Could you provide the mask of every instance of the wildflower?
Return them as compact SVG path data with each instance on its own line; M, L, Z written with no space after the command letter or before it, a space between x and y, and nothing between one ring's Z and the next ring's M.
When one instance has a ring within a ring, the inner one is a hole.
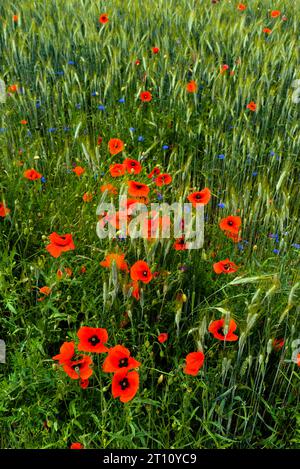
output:
M117 192L117 188L113 185L109 183L107 184L105 184L100 187L100 190L102 193L106 191L110 194L112 195L116 195L118 191Z
M11 210L8 208L2 203L0 203L0 217L4 217L3 218L10 213Z
M149 267L147 263L144 261L139 260L134 264L133 265L130 270L130 276L133 281L141 281L146 284L150 282L152 278L152 275Z
M115 254L111 253L113 254L108 254L105 258L105 260L101 261L100 264L102 267L111 268L113 263L114 262L119 270L121 270L127 272L129 271L127 263L124 259L125 259L125 254Z
M196 207L198 203L205 205L208 203L211 197L211 193L209 189L208 188L204 188L203 190L196 192L193 193L188 196L188 200L192 203L193 207Z
M8 92L14 93L16 92L18 88L16 84L12 84L14 85L10 85L8 88Z
M45 297L50 295L51 293L51 288L47 286L46 286L39 288L39 292L44 295L44 296L38 299L38 301L42 301L46 298Z
M89 379L81 379L80 382L80 386L82 389L86 389L89 385Z
M123 141L117 138L111 138L108 143L109 151L111 155L115 155L119 153L124 150L124 145Z
M87 379L93 374L93 370L89 367L91 366L93 362L91 357L90 356L82 355L80 359L72 362L69 362L63 363L63 369L68 376L72 379L79 379L83 380Z
M137 368L142 364L130 356L130 351L126 348L121 345L118 345L108 350L108 354L104 361L102 368L104 372L110 372L114 373L120 371L120 370L125 371L129 371L130 369Z
M169 185L172 181L172 177L170 174L164 173L166 174L159 174L155 179L155 184L159 187L166 185Z
M23 125L25 125L29 122L28 121L24 119L19 122Z
M103 140L103 138L99 135L97 139L97 146L100 146Z
M161 333L159 334L157 339L159 343L163 343L167 341L168 339L168 333Z
M219 225L222 230L230 233L237 234L240 228L241 224L241 218L238 216L228 216L228 217L221 219Z
M17 23L19 20L19 16L17 15L13 15L12 20L13 18L13 22Z
M247 6L245 4L239 3L241 4L238 4L237 8L239 11L243 11L246 10Z
M136 160L126 158L123 163L125 166L128 173L133 174L138 174L141 172L142 168L141 164Z
M272 30L268 28L263 28L263 33L267 34L271 34L272 32Z
M221 202L219 204L218 202L218 207L223 209L224 207L225 209L225 204Z
M247 109L252 110L250 111L255 112L257 107L257 106L254 101L252 101L248 104L247 105Z
M192 80L188 83L187 83L186 87L186 91L190 93L194 93L197 92L197 83L193 80Z
M149 174L147 177L149 178L153 178L154 176L158 176L160 173L160 169L157 167L155 167Z
M81 176L85 171L85 169L84 168L80 166L76 166L73 170L73 171L77 176Z
M126 372L128 370L122 370L114 374L112 381L112 394L114 398L119 397L121 402L125 403L131 400L136 394L138 390L139 386L139 374L135 371Z
M223 64L221 67L220 73L223 74L228 70L229 70L229 66L227 64Z
M148 186L142 183L141 183L134 181L128 181L128 194L134 197L138 197L142 196L143 197L147 197L149 193L150 190Z
M199 371L202 367L204 363L204 359L205 359L203 352L198 351L200 352L193 352L188 354L185 359L186 361L186 365L183 371L184 371L185 374L188 374L196 377Z
M84 448L82 444L81 443L75 442L76 443L72 443L70 447L70 449L73 449L77 450L82 449Z
M285 341L283 338L277 339L275 337L272 343L273 349L277 352L278 352L283 348Z
M153 54L156 54L161 50L157 47L152 47L152 50Z
M236 272L238 268L236 265L227 258L227 259L218 262L213 265L213 268L216 274L220 274L223 273L227 274Z
M121 98L117 101L120 103L125 103L125 98Z
M41 178L42 176L42 174L41 174L34 169L29 169L24 172L24 177L29 180L33 181Z
M124 175L126 170L126 169L125 165L120 163L116 163L116 164L110 166L109 170L112 177L119 177Z
M233 333L237 328L237 326L234 320L230 319L227 332L224 336L225 320L223 319L219 319L221 320L216 320L212 322L209 326L208 331L213 334L214 338L221 340L228 341L234 341L238 340L238 336Z
M92 194L88 192L86 192L82 197L83 201L87 203L91 202L93 198L93 194Z
M104 111L105 110L105 106L103 105L98 105L97 109L98 107L98 110Z
M140 96L141 101L146 102L150 102L152 99L152 94L148 91L143 91L142 93L141 91L139 98Z
M109 21L108 16L106 13L102 13L104 14L101 14L99 18L99 22L102 24L106 24Z
M143 136L138 136L138 140L139 142L143 142L145 140Z
M179 251L180 250L186 250L187 248L184 237L180 237L182 238L177 239L174 244L173 246L175 250Z
M49 237L50 242L51 243L46 246L46 250L55 258L59 257L62 253L62 252L66 252L70 250L74 250L75 248L72 237L72 234L59 235L55 232L53 232Z
M135 65L138 66L139 66L141 62L138 58L135 62Z
M104 345L108 340L108 334L106 329L102 328L95 328L82 326L77 333L77 335L80 340L78 345L78 349L86 352L103 353L108 351L108 348Z
M270 15L272 18L276 18L276 17L280 16L281 12L282 11L276 10L272 10L274 11L271 11Z
M60 348L60 353L51 358L54 360L58 360L59 364L63 364L71 361L75 353L75 344L72 340L71 342L64 342Z

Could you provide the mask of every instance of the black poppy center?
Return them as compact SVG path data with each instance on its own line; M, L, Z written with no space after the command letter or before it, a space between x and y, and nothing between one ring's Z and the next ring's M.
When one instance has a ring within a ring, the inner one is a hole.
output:
M100 344L100 339L95 335L91 337L87 340L91 343L92 346L96 346L99 342Z
M126 367L128 366L128 358L126 357L119 360L119 368Z
M76 364L72 365L72 369L77 372L79 372L81 368L82 364L80 363L78 364Z
M224 266L223 266L225 270L229 270L230 268L230 264L226 263L228 264L224 264Z
M123 380L119 382L120 385L122 390L124 390L128 388L129 386L129 382L127 378L124 378Z
M143 186L140 184L136 184L136 187L137 189L141 189Z
M217 331L217 333L224 336L223 327L220 327Z
M143 271L143 276L146 277L148 276L148 272L147 271Z
M199 194L198 194L194 197L198 200L201 199L201 195Z
M233 221L229 220L231 221L228 221L228 225L231 226L233 225Z

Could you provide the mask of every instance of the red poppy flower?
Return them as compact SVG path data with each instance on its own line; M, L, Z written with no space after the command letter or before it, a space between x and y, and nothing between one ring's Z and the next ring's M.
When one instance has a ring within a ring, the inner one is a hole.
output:
M239 11L243 11L246 10L247 6L241 3L239 4L238 4L237 8Z
M73 170L73 171L77 176L81 176L85 171L85 169L84 168L80 166L76 166Z
M102 193L106 191L108 191L108 193L112 195L116 195L118 191L117 192L117 188L113 185L109 183L107 184L105 184L100 187L100 189Z
M272 10L274 11L271 11L270 15L272 18L276 18L276 17L280 16L281 12L282 11L276 10Z
M183 371L184 371L185 374L190 374L188 375L196 376L202 367L204 363L204 358L205 360L204 354L201 352L192 352L187 355L185 359L186 361L186 365Z
M120 371L120 370L125 371L129 371L130 369L137 368L142 364L130 356L130 351L126 348L121 345L118 345L108 350L108 354L104 361L102 368L104 372L110 372L114 373Z
M14 92L16 92L18 87L17 86L16 84L12 84L14 85L10 85L8 88L8 92L16 93Z
M208 188L204 188L203 190L196 192L195 192L191 194L187 197L190 202L192 203L193 207L197 207L195 206L199 203L205 205L208 203L211 197L211 193L209 189Z
M84 448L82 444L78 442L74 442L76 443L72 443L70 447L70 449L74 449L77 450L82 449Z
M91 202L93 198L93 194L92 194L88 192L86 192L82 197L83 201L87 203Z
M117 138L111 138L108 143L109 151L111 155L115 155L119 153L124 150L124 145L123 141Z
M177 239L174 244L173 246L175 250L179 251L180 250L186 250L187 248L186 243L184 237Z
M149 174L147 177L149 178L153 178L154 176L158 176L160 173L160 169L157 167L155 167Z
M45 297L50 295L51 293L51 288L47 286L45 286L40 288L39 287L39 292L43 295L45 295L37 300L39 301L43 301L45 298Z
M136 160L126 158L123 163L125 166L128 173L133 174L138 174L141 172L142 168L141 164Z
M23 125L25 125L29 122L28 121L24 119L19 122Z
M143 91L140 93L140 97L141 101L146 102L150 102L152 99L152 94L148 91Z
M228 217L221 219L219 225L222 230L225 231L232 233L237 234L240 228L241 224L241 218L238 216L228 216Z
M275 351L278 352L283 348L285 341L283 338L279 339L275 339L277 338L274 339L272 344Z
M166 185L169 185L172 181L172 176L170 174L164 173L166 174L159 174L155 179L155 184L159 187Z
M220 274L223 273L227 274L236 272L238 268L238 266L232 262L227 258L227 259L218 262L213 265L213 268L216 274Z
M135 65L139 66L141 62L138 58L135 62Z
M100 146L103 140L104 139L100 136L98 136L97 141L97 145Z
M73 273L71 268L67 267L64 267L64 273L65 273L67 277L71 277ZM59 280L63 277L63 271L60 269L58 269L56 273L57 276Z
M108 351L108 348L104 345L108 340L108 334L106 329L102 328L96 328L82 326L77 333L77 335L80 340L78 346L78 350L89 352L100 353L104 353Z
M234 341L238 340L238 336L233 333L237 328L237 325L233 319L230 319L227 333L224 336L225 320L223 319L219 319L221 320L216 320L212 322L209 326L208 331L213 334L214 338L225 341Z
M113 263L114 262L115 262L118 269L121 270L128 272L128 267L127 262L123 259L125 259L125 254L113 254L113 253L107 255L104 261L100 262L100 265L107 268L111 268Z
M300 368L300 352L297 356L297 364Z
M133 281L130 285L129 283L129 288L133 287L132 293L132 297L133 297L137 300L141 299L140 298L140 292L139 285L138 281Z
M130 275L132 280L135 281L141 281L146 284L150 282L152 278L152 275L150 269L148 265L145 261L138 261L131 267L130 271Z
M102 24L106 24L109 21L108 16L106 13L102 13L104 14L101 14L99 18L99 22Z
M24 177L29 180L36 180L41 178L42 176L42 174L41 174L34 169L29 169L24 172Z
M248 104L247 105L247 109L252 110L250 111L255 112L257 108L257 106L255 102L253 101L252 101Z
M153 54L157 54L158 53L160 49L157 47L152 47L152 50Z
M89 379L81 379L80 384L80 386L82 389L86 389L89 385Z
M116 163L116 164L111 165L109 169L110 173L112 177L119 177L124 175L126 170L126 169L125 165L120 163Z
M273 31L269 28L263 28L263 33L267 34L271 34L272 32Z
M62 253L62 252L66 252L70 250L74 250L75 248L72 237L72 234L59 235L55 232L54 232L49 236L50 244L46 246L46 250L55 258L59 257Z
M79 270L80 274L84 274L87 270L86 266L84 265L80 268L80 272Z
M198 92L197 91L197 83L193 80L189 82L186 86L186 88L187 92L192 93Z
M114 374L112 381L112 394L114 398L119 397L121 402L125 403L131 400L136 394L138 390L139 386L139 375L136 371L132 371L128 372L126 369L118 372Z
M2 203L0 203L0 217L4 217L8 214L9 214L11 210L8 208Z
M168 339L168 333L160 333L158 336L158 341L159 343L163 343L167 341Z
M236 243L240 242L242 238L237 234L239 233L233 233L226 231L224 233L226 237L231 239L234 243Z
M81 359L71 362L64 362L63 365L63 369L68 376L72 379L79 379L83 380L87 379L93 374L93 370L89 367L93 362L91 357L89 356L83 355Z
M61 364L67 363L71 361L75 353L75 344L72 340L71 342L64 342L60 348L60 352L59 354L52 357L53 360L58 360L60 365Z
M141 183L134 181L128 181L128 194L134 197L147 197L149 193L150 190L148 186L142 183Z

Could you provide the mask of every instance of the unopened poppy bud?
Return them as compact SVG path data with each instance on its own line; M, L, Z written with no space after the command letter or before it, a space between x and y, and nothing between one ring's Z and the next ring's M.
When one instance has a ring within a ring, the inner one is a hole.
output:
M161 384L162 383L164 379L164 375L162 374L161 374L158 379L157 382L157 384Z

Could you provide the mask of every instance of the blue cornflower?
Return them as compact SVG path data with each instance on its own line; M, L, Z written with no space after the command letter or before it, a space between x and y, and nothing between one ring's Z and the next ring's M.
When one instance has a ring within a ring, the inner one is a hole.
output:
M219 154L218 157L218 159L224 160L225 159L225 155L223 154Z
M104 111L105 110L105 106L103 105L98 105L98 110Z
M55 72L55 74L60 76L64 75L64 71L62 70Z
M163 195L161 193L157 193L157 198L158 200L162 200L163 199Z
M223 202L219 202L221 203L218 203L218 207L221 208L225 208L225 204Z
M244 247L242 243L238 243L238 249L241 251L245 250L244 249Z
M65 131L69 131L70 129L70 127L64 127L63 131L64 130Z
M270 156L275 156L275 152L274 151L270 151Z
M167 145L163 145L162 149L164 150L168 150L169 148L169 146Z
M252 174L252 176L257 176L258 172L257 171L253 171Z
M77 104L74 106L78 109L81 109L81 104Z
M49 128L48 131L50 133L56 132L57 129L55 128Z
M36 101L36 108L40 108L41 106L41 105L40 101Z
M296 243L293 243L292 246L293 247L297 249L300 249L300 244Z
M71 60L67 62L69 63L67 64L71 65L75 65L75 62Z
M125 98L121 98L117 101L119 101L119 103L125 103Z
M41 178L41 182L44 183L46 182L46 179L43 175Z
M280 252L278 249L273 249L273 252L278 255Z
M145 140L143 136L138 136L138 140L139 142L143 142Z
M135 130L135 128L134 127L130 127L129 130L129 131L134 132Z
M92 97L93 95L93 97L98 95L98 92L97 91L93 91L91 94Z

